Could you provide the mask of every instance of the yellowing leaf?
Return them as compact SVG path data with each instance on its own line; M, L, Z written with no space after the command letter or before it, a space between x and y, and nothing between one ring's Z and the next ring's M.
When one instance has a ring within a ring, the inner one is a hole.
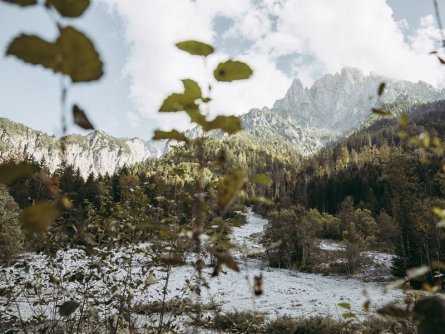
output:
M102 67L102 63L96 50L93 43L82 33L72 27L65 27L60 30L59 36L55 42L48 42L35 35L29 35L23 34L13 40L8 47L7 51L7 55L13 55L26 62L36 65L40 65L51 70L65 74L69 76L73 82L85 82L97 80L103 75Z
M399 122L402 127L404 127L408 126L409 122L409 115L407 113L403 113L400 117L400 118Z
M354 318L357 316L353 313L343 313L342 316L344 319Z
M176 46L181 50L187 52L192 55L197 55L206 57L214 52L214 48L210 45L205 43L194 40L187 40L189 41L185 41L177 43Z
M182 133L181 133L176 130L166 131L156 130L152 139L155 140L161 140L165 139L172 140L180 141L188 143L189 141L187 137Z
M229 60L223 63L219 63L217 67L214 71L214 76L217 81L231 82L229 81L248 79L253 73L252 69L246 64L239 61Z
M91 1L88 0L46 0L46 6L53 6L62 16L69 17L77 17L81 16L88 7Z
M24 229L30 232L42 233L46 232L51 224L56 220L59 215L59 211L52 202L44 202L25 208L22 212L20 216L20 221Z
M433 211L439 218L445 218L445 210L442 209L437 207L435 207L434 206Z
M82 128L85 129L94 129L94 127L91 123L83 110L81 109L76 105L74 105L72 110L73 112L73 116L75 124L76 124Z
M67 209L71 209L73 206L73 205L71 201L68 197L63 197L61 201L63 207Z
M346 309L351 310L351 307L349 303L339 303L338 305L343 308Z
M37 0L1 0L8 3L9 3L18 5L23 7L28 6L35 5L37 4Z

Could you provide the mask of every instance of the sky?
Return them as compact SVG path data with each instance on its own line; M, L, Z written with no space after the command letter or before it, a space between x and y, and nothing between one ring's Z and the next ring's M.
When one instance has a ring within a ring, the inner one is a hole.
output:
M84 32L94 41L104 63L105 75L98 82L71 85L68 96L69 104L76 103L86 111L96 128L116 136L150 139L155 129L185 129L191 126L185 115L157 113L164 98L174 91L181 91L181 79L190 78L197 81L213 101L204 109L210 119L218 114L242 114L255 107L271 107L276 100L283 97L296 77L307 87L325 74L339 72L343 66L357 67L366 73L372 72L394 78L415 81L422 80L440 88L445 87L445 69L429 52L440 47L440 34L435 19L432 0L156 0L95 0L80 19L62 20L63 25L72 25ZM50 134L61 135L60 76L40 67L28 65L12 57L2 56L0 60L0 117L5 117ZM48 40L54 40L58 32L41 5L24 9L0 1L0 48L3 55L11 39L22 32L36 34ZM255 74L248 80L229 83L217 83L212 75L216 63L230 58L246 61L253 69ZM200 57L193 57L177 49L173 44L187 39L195 39L214 45L217 51L205 61ZM70 122L69 133L87 133ZM439 0L440 9L445 21L445 0ZM212 92L207 91L208 84L212 84Z

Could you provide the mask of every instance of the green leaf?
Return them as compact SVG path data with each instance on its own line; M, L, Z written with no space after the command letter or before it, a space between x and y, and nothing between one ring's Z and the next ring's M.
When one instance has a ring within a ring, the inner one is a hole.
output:
M353 313L343 313L342 316L344 319L354 318L357 316Z
M182 80L184 87L184 95L191 99L195 100L201 98L202 94L201 89L197 83L193 80L189 79L184 79L186 80Z
M81 109L76 105L74 105L72 110L73 112L73 116L75 124L76 124L82 128L85 129L94 129L94 127L91 123L83 110Z
M35 5L37 4L37 0L1 0L8 3L9 3L18 5L24 7L28 6Z
M214 71L214 76L217 81L231 82L229 81L248 79L253 73L252 69L246 64L239 61L229 60L223 63L219 63L217 67Z
M272 182L272 179L266 174L257 174L251 179L251 183L252 182L257 184L268 185Z
M74 313L75 311L80 305L78 302L74 301L68 301L59 306L59 314L64 317L67 317Z
M59 215L59 211L52 202L44 202L25 208L22 212L19 218L23 228L30 232L41 233L46 232L51 224L56 220Z
M242 126L239 117L235 116L217 116L214 120L207 122L207 123L204 128L205 131L208 131L216 129L220 129L225 132L229 134L232 134L242 130Z
M351 307L349 303L339 303L338 305L342 308L349 310L351 310Z
M152 139L155 140L161 140L165 139L172 140L180 141L188 143L189 141L187 137L182 133L176 130L166 131L156 130Z
M384 82L380 83L380 84L378 88L378 96L381 96L383 94L386 87L386 83Z
M191 110L186 110L186 111L190 118L192 122L196 123L199 125L206 131L205 129L206 129L208 125L208 121L206 119L204 115L203 116L199 110L200 109L189 109Z
M15 38L8 47L6 54L15 56L24 61L35 65L39 65L52 70L57 73L62 73L68 75L73 82L85 82L97 80L103 75L102 63L96 50L93 43L82 33L72 27L65 27L60 30L59 36L55 42L48 42L35 35L29 35L23 34Z
M66 27L61 29L60 35L57 41L57 45L59 46L62 56L62 63L63 65L62 72L70 76L73 82L85 82L98 80L103 74L103 65L92 41L81 32L72 27Z
M30 165L23 163L18 164L14 163L6 163L0 165L0 183L7 185L19 178L31 176L34 172L33 168Z
M6 54L9 55L13 55L22 60L33 65L41 65L58 73L58 63L57 61L58 49L57 45L46 41L37 36L22 34L13 40L8 47Z
M185 41L177 43L176 46L181 50L187 52L192 55L197 55L206 57L214 52L214 48L210 45L205 43L194 40L187 40L189 41Z
M185 110L186 111L193 110L197 110L198 108L197 104L194 101L195 99L189 97L184 94L173 93L165 99L159 110L161 112L176 112Z
M88 0L46 0L45 6L52 6L63 16L72 18L81 16L88 7L91 1Z

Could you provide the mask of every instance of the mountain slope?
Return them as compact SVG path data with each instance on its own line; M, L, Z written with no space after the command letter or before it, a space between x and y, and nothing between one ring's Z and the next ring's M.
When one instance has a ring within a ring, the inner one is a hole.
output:
M75 135L64 137L67 145L65 154L67 163L79 168L82 176L86 177L91 173L96 174L112 174L122 167L145 161L150 158L159 157L163 152L163 143L146 142L138 138L129 139L125 138L116 138L99 131L94 131L85 136ZM32 157L38 162L43 161L52 173L62 163L61 139L32 129L4 118L0 118L0 159L5 160L14 157L19 158Z
M351 68L344 68L341 72L333 75L329 74L316 81L310 88L304 88L300 81L296 78L283 99L277 100L272 108L254 109L241 116L245 131L257 137L274 141L281 141L294 147L299 154L308 155L313 154L326 145L346 136L351 132L376 119L369 110L377 104L382 105L389 105L392 110L403 104L403 109L411 105L438 100L445 99L445 93L424 82L413 83L406 81L399 81L372 74L367 76L357 69ZM381 82L386 82L387 87L381 101L377 101L376 94L377 88Z

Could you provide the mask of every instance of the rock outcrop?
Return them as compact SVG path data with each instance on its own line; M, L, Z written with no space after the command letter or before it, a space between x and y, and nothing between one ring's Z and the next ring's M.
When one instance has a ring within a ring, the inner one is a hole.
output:
M79 169L82 176L87 177L91 172L95 175L107 173L111 175L121 168L145 161L151 158L159 157L163 152L164 143L147 142L137 138L130 139L113 137L101 131L94 131L85 136L75 135L66 136L64 140L66 144L65 157L66 162ZM0 118L0 158L4 160L12 157L31 157L38 162L43 162L52 173L59 167L62 161L61 139L29 128L21 124L15 123L7 119Z

